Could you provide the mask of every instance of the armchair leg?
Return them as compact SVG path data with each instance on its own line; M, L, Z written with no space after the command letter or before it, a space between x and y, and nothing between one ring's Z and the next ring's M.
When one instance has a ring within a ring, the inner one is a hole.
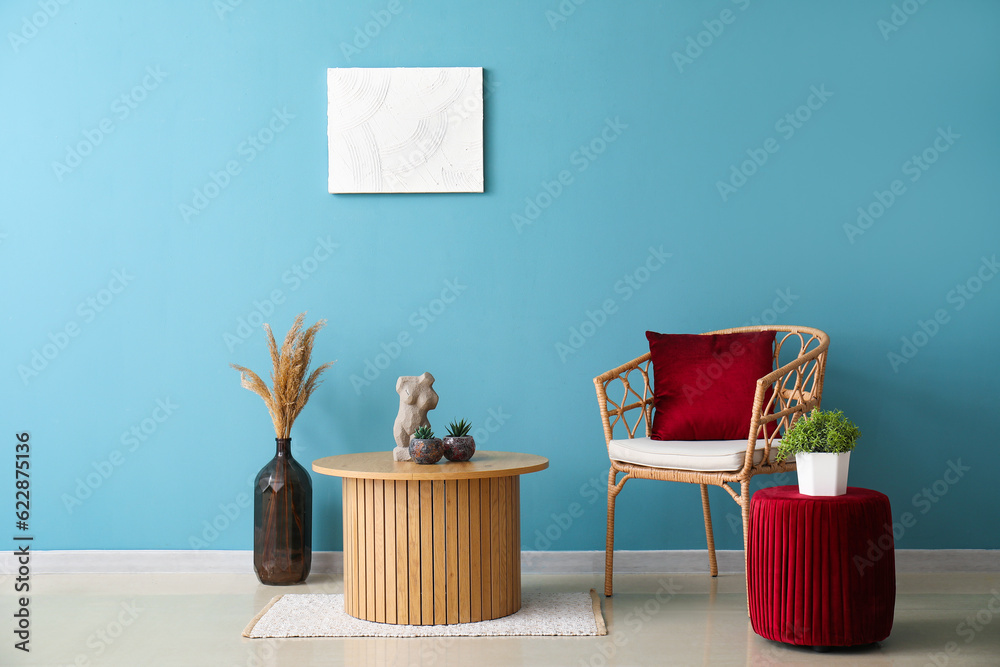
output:
M745 585L747 596L747 610L748 618L750 615L749 582L750 574L748 564L748 558L749 554L748 545L749 525L750 511L749 513L750 495L750 484L749 479L741 483L741 508L743 528L744 548L745 581Z
M749 519L750 489L749 481L741 483L741 507L743 530L744 554L746 560L748 552Z
M709 502L708 489L706 484L701 484L701 494L706 533L708 550L710 565L710 573L712 577L718 577L718 568L714 540L713 529Z
M610 598L613 593L613 560L614 538L614 527L615 507L616 497L622 488L616 484L616 479L618 471L612 466L609 472L608 491L608 509L606 535L605 583L605 595Z

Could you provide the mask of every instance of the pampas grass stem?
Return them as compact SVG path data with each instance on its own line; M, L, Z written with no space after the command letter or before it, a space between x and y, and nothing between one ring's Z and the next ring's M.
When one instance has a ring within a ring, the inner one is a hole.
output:
M322 382L319 376L336 362L324 363L308 374L316 334L326 325L326 320L320 320L306 329L302 328L306 313L301 313L296 318L279 349L270 326L265 323L263 327L267 335L267 341L272 363L271 388L253 370L234 364L229 365L241 373L241 385L257 394L263 399L274 424L277 438L289 438L292 426L313 392Z

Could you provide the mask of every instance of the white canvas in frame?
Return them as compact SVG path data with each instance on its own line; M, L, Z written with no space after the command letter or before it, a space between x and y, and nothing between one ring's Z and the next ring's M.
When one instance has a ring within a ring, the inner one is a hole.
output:
M384 193L483 192L483 68L328 68L329 193Z

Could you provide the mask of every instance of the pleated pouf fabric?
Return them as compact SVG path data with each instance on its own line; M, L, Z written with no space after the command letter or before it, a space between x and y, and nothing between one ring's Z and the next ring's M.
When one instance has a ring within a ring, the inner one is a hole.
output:
M890 501L882 492L850 486L844 496L816 497L799 494L797 486L780 486L757 491L751 498L747 575L750 619L755 632L765 638L790 644L823 647L862 645L884 640L892 630L896 587L893 534Z

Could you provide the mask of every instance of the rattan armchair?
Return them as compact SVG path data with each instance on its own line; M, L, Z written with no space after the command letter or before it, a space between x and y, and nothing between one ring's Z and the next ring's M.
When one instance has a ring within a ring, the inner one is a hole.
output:
M745 554L747 544L751 478L756 475L779 473L795 469L794 461L778 462L774 460L780 435L804 414L820 406L829 336L821 330L805 327L775 325L743 327L706 332L710 334L775 331L774 370L757 381L748 436L743 454L742 440L732 441L735 464L724 466L732 469L682 469L635 464L615 459L610 450L617 427L619 439L633 439L651 434L653 410L653 393L650 381L651 355L647 353L594 379L611 465L609 474L606 549L605 594L612 596L615 501L628 479L647 479L700 484L711 575L716 577L718 572L708 495L708 484L724 488L741 508ZM777 422L777 428L768 436L761 427L768 422ZM657 447L669 448L672 443L655 441ZM767 390L773 386L774 390L766 404ZM733 483L739 484L739 493L732 488Z

